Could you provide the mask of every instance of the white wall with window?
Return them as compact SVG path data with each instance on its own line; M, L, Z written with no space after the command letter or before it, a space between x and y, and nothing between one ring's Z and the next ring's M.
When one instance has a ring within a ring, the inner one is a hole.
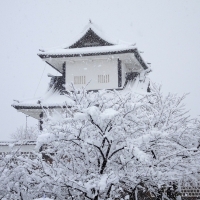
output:
M118 88L118 64L117 59L98 59L94 57L94 60L90 58L90 60L88 59L78 60L69 62L66 62L66 89L69 90L71 89L69 85L73 83L76 88L80 88L88 83L87 90L108 89L113 89Z

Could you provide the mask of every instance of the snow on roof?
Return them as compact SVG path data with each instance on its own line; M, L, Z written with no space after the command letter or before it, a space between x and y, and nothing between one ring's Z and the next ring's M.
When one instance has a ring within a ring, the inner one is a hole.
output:
M111 38L104 34L103 30L96 24L92 22L89 22L83 29L83 30L80 34L76 36L76 39L74 39L75 42L71 43L72 44L67 46L71 46L73 44L79 40L80 38L84 36L89 29L93 30L99 37L108 42L113 44L114 45L132 45L132 44L118 39L113 37L112 35L112 38Z
M51 50L41 53L37 54L43 59L48 58L52 59L50 58L74 57L79 57L101 55L108 55L121 54L132 53L144 69L148 69L148 67L144 61L139 53L138 49L133 45L114 45L110 46L106 46L88 47L81 48L63 49L57 49ZM49 64L52 66L53 66L53 64ZM51 62L51 59L50 61L47 62Z
M67 106L71 106L75 103L74 102L71 98L70 100L66 95L61 95L59 91L51 89L41 98L36 98L28 100L21 101L19 102L15 102L12 106L17 109L36 108L40 109L43 108L51 108ZM132 92L144 95L149 94L147 91L147 89L149 85L150 80L146 77L144 80L140 80L140 77L138 76L135 81L131 82L128 83L126 87L122 90L119 90L120 93L124 93Z
M137 76L135 80L136 81L129 81L124 90L122 90L122 93L126 93L125 94L132 91L136 94L143 95L149 95L150 93L149 91L148 93L148 88L150 83L150 79L147 77L145 77L145 78L141 80L141 77L139 76Z
M49 50L38 54L39 56L50 55L66 55L83 54L94 54L112 52L117 52L129 50L136 50L137 52L137 48L135 46L131 45L114 45L112 46L107 46L89 47L80 48L68 49L59 49Z
M135 45L136 44L131 44L119 41L108 42L108 41L112 41L106 37L105 36L101 30L94 24L90 22L84 29L77 39L70 45L54 48L42 50L37 54L43 59L51 58L70 57L82 57L89 56L104 55L132 53L136 58L144 69L145 69L149 68L147 66L140 55L139 51L138 50ZM46 62L59 71L53 62L54 61L48 60L48 63L46 60Z
M15 140L9 140L5 141L0 141L0 146L8 146L12 144L16 145L14 146L25 145L35 145L36 143L36 141L24 140L17 141Z
M75 43L87 33L90 29L95 33L101 38L109 43L114 44L118 44L117 39L116 41L106 36L105 35L99 26L98 26L92 22L89 22L83 29L81 33L75 37L77 38L73 40L75 41L66 47L64 48L68 48L68 47L73 45Z
M63 49L67 49L71 46L73 45L78 41L90 30L91 30L95 33L102 39L111 44L115 46L116 45L126 45L131 46L132 44L125 42L121 40L115 39L114 40L112 36L112 39L104 35L103 31L95 24L93 22L89 22L84 28L83 31L74 38L73 42L63 45L47 49L45 49L39 50L45 53L49 52Z
M61 95L59 91L52 89L50 89L45 95L40 98L36 98L22 101L18 102L15 102L15 103L11 105L16 108L29 107L39 107L37 108L46 107L53 107L57 106L59 107L67 105L72 105L74 103L73 100L72 100L68 98L64 95Z

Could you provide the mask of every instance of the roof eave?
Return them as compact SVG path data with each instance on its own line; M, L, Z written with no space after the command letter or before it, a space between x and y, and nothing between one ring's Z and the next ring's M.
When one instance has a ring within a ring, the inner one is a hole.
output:
M45 109L51 109L62 108L66 108L66 106L62 105L48 106L38 106L28 105L30 106L26 105L10 105L13 107L18 110L23 109L42 109L40 110Z
M138 48L133 48L135 49L130 49L114 51L104 52L87 53L71 54L47 54L49 53L41 54L37 54L41 59L50 58L55 58L72 57L83 57L88 56L105 55L121 54L124 53L134 53L135 56L138 61L145 70L149 68L148 67L145 62L144 62L137 49Z

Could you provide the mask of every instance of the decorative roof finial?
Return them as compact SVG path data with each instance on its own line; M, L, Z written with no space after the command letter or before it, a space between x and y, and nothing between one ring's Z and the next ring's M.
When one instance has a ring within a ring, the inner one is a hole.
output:
M89 23L92 24L91 18L90 20L89 18Z

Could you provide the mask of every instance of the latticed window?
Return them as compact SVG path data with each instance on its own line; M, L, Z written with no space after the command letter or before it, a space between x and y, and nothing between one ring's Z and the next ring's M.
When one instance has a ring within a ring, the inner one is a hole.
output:
M86 77L84 76L74 76L74 84L86 84Z
M200 183L197 184L197 185L189 187L183 187L185 186L181 187L182 198L183 197L199 197L200 195Z
M108 83L110 78L109 79L109 75L98 75L98 83Z

